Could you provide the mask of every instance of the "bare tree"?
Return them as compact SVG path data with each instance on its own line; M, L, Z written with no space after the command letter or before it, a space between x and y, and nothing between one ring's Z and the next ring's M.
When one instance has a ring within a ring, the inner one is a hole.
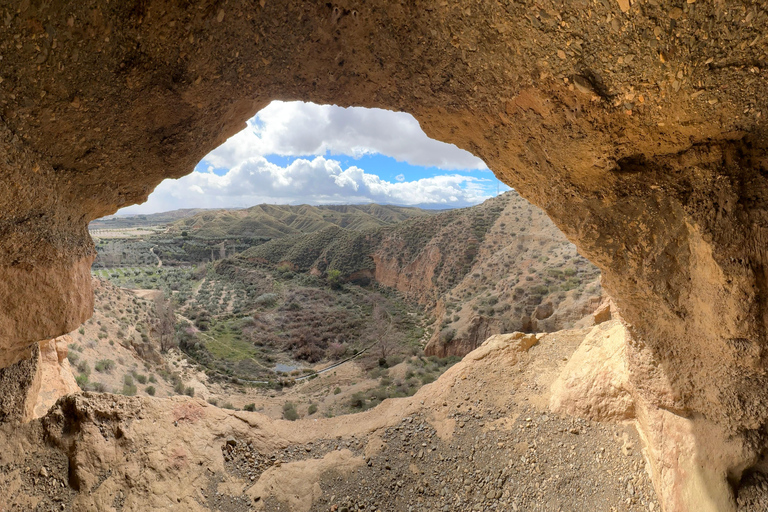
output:
M177 342L175 332L175 315L172 302L166 298L164 293L160 292L155 299L155 309L157 316L157 329L160 340L160 345L161 352L165 352L171 348L177 346Z
M397 348L397 338L395 334L389 330L384 333L380 338L377 347L380 357L381 358L386 360Z

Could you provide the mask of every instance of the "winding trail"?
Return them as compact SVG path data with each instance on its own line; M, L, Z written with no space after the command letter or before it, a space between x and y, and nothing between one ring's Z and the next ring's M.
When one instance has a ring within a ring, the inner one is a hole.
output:
M149 249L150 253L156 258L158 262L157 267L162 267L162 261L158 255L154 252L154 247L153 247Z

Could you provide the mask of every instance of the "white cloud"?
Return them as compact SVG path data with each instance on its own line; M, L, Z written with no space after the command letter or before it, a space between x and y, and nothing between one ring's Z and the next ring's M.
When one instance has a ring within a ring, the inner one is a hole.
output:
M405 178L404 174L398 174L395 178L398 182L402 182L406 179Z
M311 160L297 159L285 167L278 166L257 155L237 165L222 175L206 172L195 172L178 180L167 180L160 184L146 203L125 208L119 213L126 214L147 213L194 207L206 208L243 207L263 203L298 204L341 204L370 203L448 207L464 206L478 203L491 196L486 187L494 187L490 180L478 177L456 174L447 174L410 181L388 182L355 166L343 169L338 161L318 156Z
M409 164L446 170L473 169L487 170L483 161L456 146L428 138L411 114L378 109L350 108L299 102L285 102L275 101L260 111L248 124L247 128L232 137L204 158L205 162L218 168L231 168L253 157L270 155L293 156L346 155L357 157L367 154L379 153Z

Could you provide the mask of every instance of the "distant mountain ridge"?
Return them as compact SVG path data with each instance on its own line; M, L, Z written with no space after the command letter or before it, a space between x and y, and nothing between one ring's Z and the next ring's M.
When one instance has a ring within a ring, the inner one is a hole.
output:
M320 206L300 205L277 205L263 204L244 209L204 211L178 220L169 226L169 232L176 233L187 231L189 235L204 238L244 237L273 239L287 236L314 233L332 227L340 227L348 230L359 231L376 228L397 223L410 218L435 215L439 210L423 210L418 208L372 204L362 205L324 205Z
M209 210L196 208L190 209L180 209L164 212L150 214L112 215L100 218L93 221L89 224L89 230L106 229L118 229L138 227L156 226L170 223L182 218L189 217Z

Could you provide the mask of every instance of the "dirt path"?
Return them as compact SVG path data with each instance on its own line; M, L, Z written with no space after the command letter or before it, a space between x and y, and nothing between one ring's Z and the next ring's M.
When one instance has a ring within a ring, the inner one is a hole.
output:
M149 250L152 255L156 258L158 262L157 267L162 267L162 261L158 255L154 252L154 248L150 248Z

